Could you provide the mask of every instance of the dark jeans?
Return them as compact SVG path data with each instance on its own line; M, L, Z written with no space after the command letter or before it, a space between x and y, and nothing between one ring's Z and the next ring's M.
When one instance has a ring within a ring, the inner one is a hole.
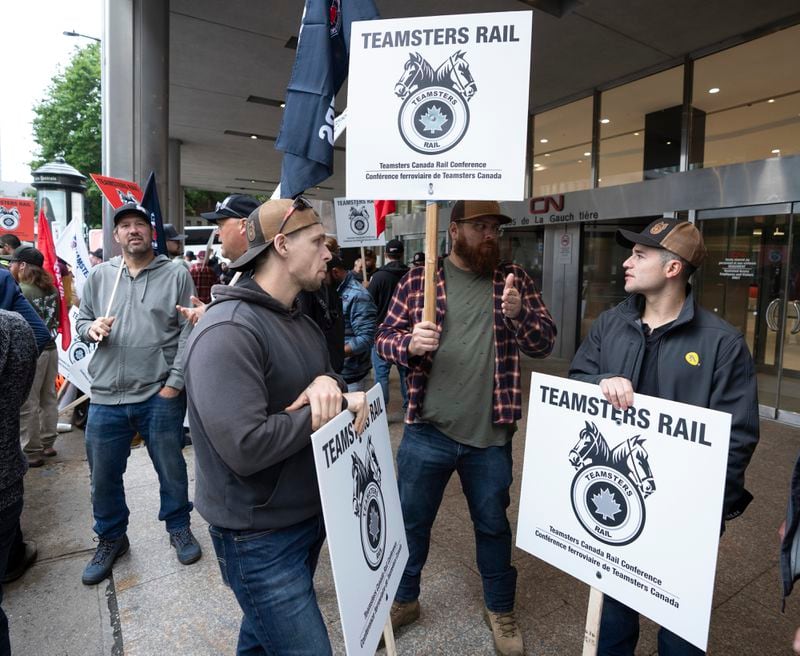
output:
M167 530L171 531L189 525L192 506L188 499L188 483L186 465L182 452L184 441L183 421L186 407L186 398L183 392L178 396L169 400L156 394L144 402L118 405L90 404L85 436L87 454L91 473L91 492L95 524L94 531L101 537L109 540L118 538L126 533L129 512L125 499L123 477L130 452L131 441L137 431L141 434L158 476L160 488L160 504L159 520L165 521Z
M407 424L397 456L399 492L409 550L409 558L395 599L399 602L411 602L419 597L421 572L428 556L431 529L449 479L454 470L458 472L474 526L478 569L482 577L485 605L493 612L513 611L517 571L511 564L511 531L506 513L510 502L509 491L512 480L511 442L502 447L475 448L455 442L428 423Z
M325 656L332 653L325 623L318 606L313 584L313 578L321 548L326 536L322 516L318 515L287 528L266 530L233 530L209 526L209 530L220 567L223 582L232 589L243 612L237 648L237 656L269 655L274 656Z
M603 608L598 646L598 656L633 656L639 636L639 613L613 598L605 596ZM697 656L706 653L665 628L661 627L658 633L658 656Z
M376 382L380 383L382 389L384 401L384 406L388 413L389 395L390 397L389 386L389 376L392 365L379 357L374 346L372 347L372 363L375 374ZM397 365L400 379L400 385L402 400L402 406L405 411L408 403L406 378L407 368Z
M0 572L5 572L7 567L10 552L15 541L21 541L21 533L19 524L23 506L23 500L21 499L0 512ZM10 645L8 619L1 606L0 608L0 656L11 656ZM0 584L0 605L3 598L2 586Z

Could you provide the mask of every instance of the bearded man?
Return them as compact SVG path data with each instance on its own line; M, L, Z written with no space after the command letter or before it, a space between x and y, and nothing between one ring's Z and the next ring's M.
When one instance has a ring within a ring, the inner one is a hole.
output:
M500 226L512 220L501 213L497 201L458 201L452 209L449 228L454 250L438 266L435 323L423 321L424 267L413 268L398 285L376 339L377 354L388 362L408 368L408 405L404 435L397 456L399 490L410 556L390 614L395 630L419 618L420 575L428 554L431 529L452 471L458 471L474 525L477 563L482 578L485 607L483 616L492 632L497 653L505 655L523 655L523 640L514 612L516 570L511 564L511 532L507 516L512 470L511 442L522 407L519 350L532 357L546 357L553 348L557 329L531 278L516 264L500 263L497 239Z

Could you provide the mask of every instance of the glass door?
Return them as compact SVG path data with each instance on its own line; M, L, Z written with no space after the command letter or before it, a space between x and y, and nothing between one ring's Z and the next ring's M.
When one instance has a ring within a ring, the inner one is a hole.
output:
M795 203L792 209L789 260L788 259L784 316L782 338L781 365L781 375L779 381L778 418L795 424L800 424L800 203Z
M731 210L698 213L697 223L703 234L708 253L706 261L695 276L695 288L698 301L705 308L717 313L743 333L754 359L758 378L759 398L763 416L776 417L780 405L784 357L788 336L796 353L791 360L797 374L797 411L800 412L800 258L800 248L791 248L800 237L800 229L793 229L791 208L787 203L778 206L742 208ZM793 276L797 276L796 292Z

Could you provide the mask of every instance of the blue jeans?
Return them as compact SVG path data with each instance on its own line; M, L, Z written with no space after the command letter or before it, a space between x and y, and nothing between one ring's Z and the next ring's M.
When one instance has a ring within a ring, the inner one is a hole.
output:
M192 506L188 499L188 482L186 465L182 452L184 440L183 422L186 406L185 392L169 400L156 394L144 402L118 405L90 404L85 435L87 455L91 473L91 491L94 520L94 531L102 538L111 540L119 538L126 533L129 515L123 483L132 438L138 431L143 439L158 476L160 488L160 505L159 520L165 521L167 530L172 531L189 525Z
M321 514L282 529L250 530L232 530L209 525L209 530L220 567L223 582L232 589L243 612L237 647L237 656L271 655L276 656L326 656L332 653L326 627L317 603L313 579L321 547L325 539L324 523Z
M639 636L639 613L611 597L605 596L604 601L598 645L598 656L633 656ZM675 634L662 627L658 633L658 656L701 656L704 652Z
M379 357L373 345L371 358L376 380L382 387L385 408L388 408L390 392L389 387L389 376L392 365ZM405 411L408 406L406 377L408 368L397 366L400 378L400 386L403 402L402 406Z
M509 489L512 482L512 464L511 443L481 449L464 445L452 440L428 423L406 424L397 458L399 491L409 551L409 558L395 599L404 604L419 597L421 572L428 556L431 529L449 479L454 470L458 472L469 509L475 532L477 563L482 579L485 605L493 612L513 611L517 571L511 564L511 532L506 512L510 502Z
M5 573L10 552L20 530L19 524L23 506L23 499L0 511L0 574ZM6 615L0 606L0 656L11 656L8 619ZM1 584L0 586L0 605L3 598Z

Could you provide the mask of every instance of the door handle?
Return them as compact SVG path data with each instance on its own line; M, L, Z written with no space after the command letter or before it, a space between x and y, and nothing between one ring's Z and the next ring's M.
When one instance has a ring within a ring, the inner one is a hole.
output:
M800 303L796 300L792 302L792 306L793 305L797 314L794 324L791 329L790 334L797 334L800 330Z
M781 300L780 298L774 298L769 304L765 312L765 318L769 329L773 331L777 332L778 328L777 323L777 316L773 317L773 311L777 310Z

